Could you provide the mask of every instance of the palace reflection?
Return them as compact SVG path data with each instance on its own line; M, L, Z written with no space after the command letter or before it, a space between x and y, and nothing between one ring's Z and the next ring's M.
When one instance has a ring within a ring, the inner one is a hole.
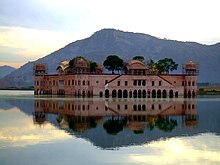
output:
M102 125L108 134L116 135L118 133L124 129L122 128L127 128L135 133L143 133L145 128L152 130L156 128L162 131L167 132L171 132L178 124L186 126L191 128L196 126L198 121L197 110L197 101L194 99L189 100L185 99L181 100L143 100L139 99L135 100L131 99L120 100L114 99L101 100L101 99L62 100L44 99L46 100L39 99L41 100L35 100L34 104L35 106L34 119L34 123L38 124L42 124L47 121L47 114L58 114L56 119L60 127L64 129L71 129L72 131L80 133L85 131L88 129L97 127L97 125ZM180 117L181 121L178 123ZM177 121L176 117L178 117L178 121Z

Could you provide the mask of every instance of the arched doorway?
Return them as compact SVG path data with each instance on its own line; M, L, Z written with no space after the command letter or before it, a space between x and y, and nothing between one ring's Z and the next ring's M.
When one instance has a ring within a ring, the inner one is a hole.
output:
M169 97L172 98L173 98L173 94L174 96L172 88L169 92Z
M157 93L157 98L161 98L161 90L158 90Z
M167 93L166 90L163 90L162 93L162 97L165 98L167 97Z
M187 98L187 92L188 91L184 90L184 98Z
M113 90L112 92L112 96L114 99L117 95L116 90Z
M196 94L195 96L195 91L192 91L192 97L195 98Z
M118 90L118 98L122 98L122 90Z
M142 94L143 98L146 98L146 90L143 90Z
M176 91L175 94L175 98L178 98L178 91Z
M188 91L188 98L191 98L191 93L192 92Z
M156 98L156 90L152 90L152 98Z
M128 93L127 90L124 90L123 93L123 98L127 98L128 97Z
M105 91L105 97L108 98L109 96L109 90L107 88Z
M85 97L85 91L83 89L82 96Z
M129 97L132 98L132 91L129 91Z
M133 95L134 98L137 98L137 90L134 90Z
M142 97L142 93L141 90L138 90L138 98L141 98Z
M101 97L103 97L103 92L101 90L99 93L100 98Z

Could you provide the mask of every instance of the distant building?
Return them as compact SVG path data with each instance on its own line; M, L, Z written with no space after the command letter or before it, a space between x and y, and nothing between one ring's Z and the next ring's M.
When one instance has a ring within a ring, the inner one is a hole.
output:
M48 75L46 66L42 64L36 64L34 68L35 82L35 87L34 92L37 96L38 94L57 95L63 95L84 96L88 97L93 96L108 97L129 98L161 98L196 97L197 89L197 77L199 69L197 64L196 64L191 61L183 65L183 74L158 74L155 71L151 72L149 71L147 66L142 62L137 60L131 60L125 65L123 74L104 74L102 71L102 67L98 66L95 71L91 72L90 69L89 62L82 57L80 57L74 60L70 66L69 61L65 61L61 62L57 69L58 74L54 74Z

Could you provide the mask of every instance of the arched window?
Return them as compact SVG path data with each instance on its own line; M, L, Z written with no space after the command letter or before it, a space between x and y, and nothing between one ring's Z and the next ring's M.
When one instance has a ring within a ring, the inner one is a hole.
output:
M169 97L172 98L173 98L173 94L174 96L172 88L169 92Z
M161 90L158 90L157 93L157 98L161 98Z
M113 90L112 92L112 96L114 99L117 95L116 90Z
M156 98L156 90L152 90L152 98Z

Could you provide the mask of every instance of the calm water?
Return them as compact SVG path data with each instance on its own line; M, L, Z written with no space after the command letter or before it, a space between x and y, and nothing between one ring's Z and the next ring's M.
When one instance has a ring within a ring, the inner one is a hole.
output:
M0 91L0 164L38 164L127 164L125 165L135 164L220 164L220 96L202 97L195 99L123 99L86 98L34 97L33 92L21 91Z

